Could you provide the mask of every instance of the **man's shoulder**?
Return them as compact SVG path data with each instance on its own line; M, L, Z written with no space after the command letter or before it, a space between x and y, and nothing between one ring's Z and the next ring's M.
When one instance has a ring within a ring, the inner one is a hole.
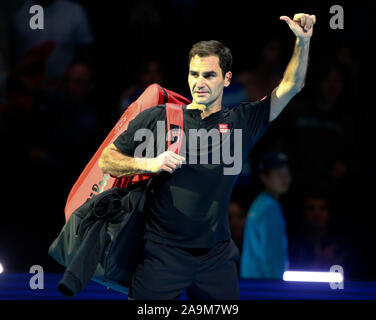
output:
M255 106L255 102L241 102L238 104L230 108L225 108L225 110L230 118L237 122L241 122L240 123L244 122L249 115L252 114L253 107Z
M265 101L269 97L264 97L263 99L252 101L245 101L239 102L239 104L231 108L228 109L231 111L239 111L245 108L251 108L256 107L261 104L264 103L268 102L269 101Z
M165 114L165 106L164 104L161 104L153 106L141 111L137 116L137 117L142 118L146 118L150 120L157 119Z
M155 105L146 109L141 112L141 113L144 112L158 113L163 111L164 110L165 110L166 105L164 104L157 104L159 105Z
M147 108L148 109L143 110L130 119L130 122L127 130L125 131L130 131L135 130L139 128L149 128L149 129L155 126L155 124L159 121L165 121L166 117L165 106L163 105L155 105L155 106Z

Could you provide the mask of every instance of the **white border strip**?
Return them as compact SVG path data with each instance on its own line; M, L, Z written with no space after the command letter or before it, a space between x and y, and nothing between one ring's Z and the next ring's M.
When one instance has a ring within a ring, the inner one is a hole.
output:
M343 281L343 276L341 273L335 272L316 272L294 271L286 271L283 275L283 280L286 281L291 281L314 282L320 282L339 283Z

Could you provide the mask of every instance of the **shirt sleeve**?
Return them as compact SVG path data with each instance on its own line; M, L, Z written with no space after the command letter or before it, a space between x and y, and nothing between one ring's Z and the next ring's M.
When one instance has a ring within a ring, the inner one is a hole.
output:
M270 124L269 120L270 114L270 95L269 95L258 101L246 103L242 103L234 109L236 119L240 127L244 130L244 134L248 147L250 148L258 141L268 128Z
M128 128L115 139L114 144L121 152L128 156L133 157L136 149L140 144L146 141L146 139L150 138L149 135L145 135L144 139L139 141L135 137L137 130L142 129L146 129L150 130L150 134L152 134L153 125L158 121L161 115L161 108L153 107L148 109L147 109L137 115L133 120L129 122ZM144 135L144 133L141 134Z

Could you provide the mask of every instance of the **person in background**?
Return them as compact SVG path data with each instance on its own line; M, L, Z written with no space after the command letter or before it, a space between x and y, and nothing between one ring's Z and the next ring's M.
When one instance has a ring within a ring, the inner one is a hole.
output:
M19 9L12 19L10 28L12 45L12 52L13 64L17 64L22 57L28 52L34 48L49 42L53 42L53 51L48 57L44 69L42 82L43 86L53 91L59 87L70 65L78 60L83 60L87 63L91 63L93 58L93 45L94 41L88 17L85 8L80 4L72 1L62 0L27 0ZM43 8L44 24L44 28L36 30L30 28L29 23L32 16L29 11L33 5L38 5Z
M292 180L287 156L281 152L268 152L261 156L258 166L259 174L264 189L255 199L252 203L248 212L245 226L244 233L240 264L240 278L282 278L284 271L289 267L289 262L286 231L284 215L279 201L280 197L288 191Z
M277 39L272 39L265 44L261 49L259 58L254 65L244 72L240 73L236 80L244 85L247 97L251 100L256 100L261 98L267 94L271 90L280 83L283 73L283 69L281 63L281 41Z
M54 192L60 195L58 202L63 204L70 187L85 166L86 162L95 151L104 135L101 124L101 115L96 101L95 84L93 77L93 71L88 64L80 63L74 63L69 67L60 90L53 94L45 92L40 92L30 119L35 129L28 134L28 162L30 166L30 175L37 181L41 183L40 187L43 188L51 180L60 182L58 188L62 188L61 192ZM48 180L46 182L39 175L40 169L49 173L42 176ZM76 158L79 153L80 157Z
M346 265L347 254L350 250L350 247L334 229L335 223L332 218L328 197L324 192L317 191L309 192L304 198L303 223L297 232L290 237L290 248L291 266L295 269L299 269L317 271L328 271L332 265Z
M229 218L229 223L231 235L232 238L239 250L240 253L242 249L243 235L246 218L246 211L243 207L242 203L236 199L231 199L229 206L228 212ZM237 263L237 267L238 275L240 275L240 264L238 259Z
M157 58L153 58L149 59L143 59L140 63L136 69L135 81L125 88L122 91L120 95L119 107L118 109L119 115L122 115L125 110L141 95L148 86L154 83L164 86L165 84L165 78L164 67L161 61Z

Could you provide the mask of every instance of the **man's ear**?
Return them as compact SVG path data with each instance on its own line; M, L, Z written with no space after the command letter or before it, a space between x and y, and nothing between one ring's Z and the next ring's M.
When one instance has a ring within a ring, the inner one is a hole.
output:
M225 81L224 86L226 87L230 85L232 76L232 73L233 72L229 71L225 74Z

